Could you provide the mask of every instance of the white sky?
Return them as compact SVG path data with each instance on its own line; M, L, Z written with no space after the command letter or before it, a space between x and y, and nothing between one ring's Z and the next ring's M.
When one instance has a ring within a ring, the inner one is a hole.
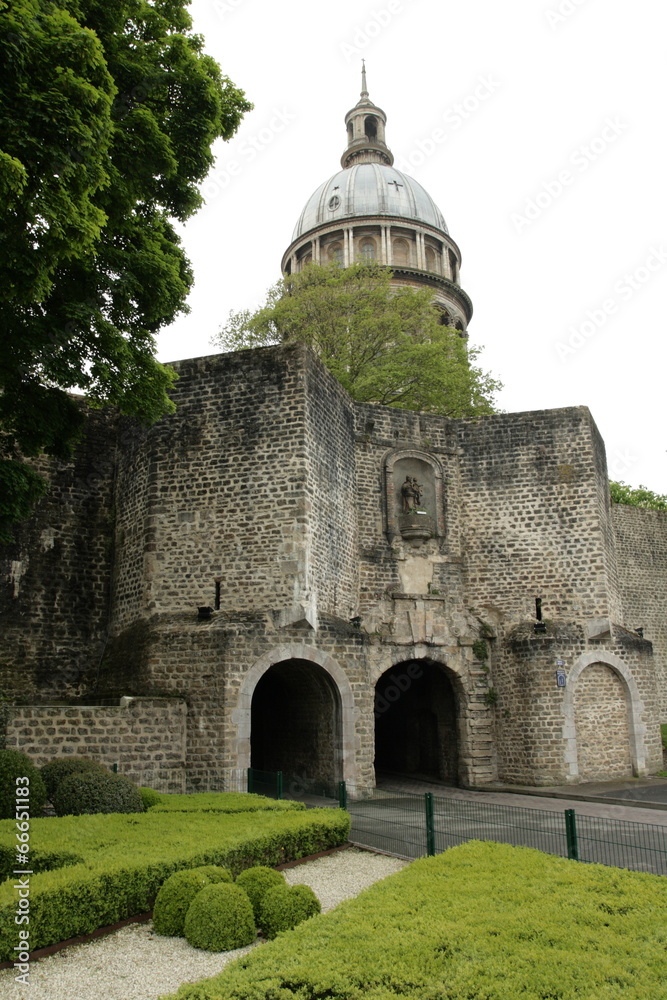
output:
M469 340L485 347L479 363L505 382L497 404L507 412L588 404L605 439L611 477L667 494L665 306L667 302L666 136L667 10L658 0L461 0L379 0L367 4L341 0L332 5L309 0L193 0L191 12L206 49L255 105L232 142L217 144L217 162L203 187L207 205L183 228L184 245L196 272L190 312L158 337L158 357L164 361L215 353L210 341L232 310L256 307L279 276L280 261L301 209L315 188L337 171L346 140L343 116L359 98L361 57L366 57L370 98L388 113L387 138L398 168L418 179L441 209L463 256L461 283L475 305Z

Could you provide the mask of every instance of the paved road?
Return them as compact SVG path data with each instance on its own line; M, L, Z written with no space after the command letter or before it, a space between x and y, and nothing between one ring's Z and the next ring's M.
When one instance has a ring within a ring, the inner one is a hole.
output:
M348 804L353 820L351 839L356 843L406 857L417 857L426 853L426 829L423 793L432 790L434 798L435 847L438 852L469 839L488 839L532 847L563 856L568 855L564 813L567 808L576 810L577 843L579 859L667 875L667 812L634 806L612 804L602 798L592 802L500 791L479 792L420 782L385 779L372 799L352 801ZM613 789L615 798L620 789Z

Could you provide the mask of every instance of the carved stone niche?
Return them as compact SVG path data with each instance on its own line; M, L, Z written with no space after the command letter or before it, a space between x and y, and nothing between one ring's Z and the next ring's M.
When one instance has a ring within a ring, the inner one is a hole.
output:
M393 451L386 456L384 465L385 479L385 497L386 529L390 539L400 536L415 548L433 537L441 537L445 535L443 477L443 472L439 461L433 456L417 450Z

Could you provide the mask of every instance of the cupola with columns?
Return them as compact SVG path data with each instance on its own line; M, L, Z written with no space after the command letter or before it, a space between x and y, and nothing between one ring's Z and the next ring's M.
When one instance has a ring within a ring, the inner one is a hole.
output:
M385 141L386 113L371 101L368 92L364 64L360 99L345 117L348 139L347 147L341 158L342 169L318 188L308 200L298 220L291 243L283 257L281 270L288 274L296 273L312 262L348 266L353 263L374 261L392 268L394 283L433 288L435 300L443 312L443 321L465 333L472 314L472 303L459 284L460 250L449 234L442 213L419 182L393 167L394 158Z

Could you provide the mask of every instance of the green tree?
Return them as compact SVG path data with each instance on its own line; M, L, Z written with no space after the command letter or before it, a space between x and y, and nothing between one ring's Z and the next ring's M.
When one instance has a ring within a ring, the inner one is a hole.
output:
M357 264L347 267L309 265L300 273L286 277L268 291L265 304L256 312L233 313L215 341L218 346L232 350L282 343L307 343L354 399L455 417L494 412L492 396L502 385L473 364L480 350L468 348L458 332L441 324L440 315L429 290L392 286L392 271L375 264Z
M45 484L20 458L41 453L67 458L83 426L83 412L70 391L81 390L92 405L113 404L141 421L150 422L171 409L168 392L175 374L154 359L154 335L183 311L193 276L172 222L186 220L202 203L198 189L213 160L211 146L216 137L231 138L251 104L202 50L202 38L193 34L185 0L0 0L0 323L3 333L0 355L0 540L11 538L10 523L25 516Z
M641 485L635 489L621 481L610 481L610 491L612 502L641 508L659 510L667 510L667 495L659 495Z

